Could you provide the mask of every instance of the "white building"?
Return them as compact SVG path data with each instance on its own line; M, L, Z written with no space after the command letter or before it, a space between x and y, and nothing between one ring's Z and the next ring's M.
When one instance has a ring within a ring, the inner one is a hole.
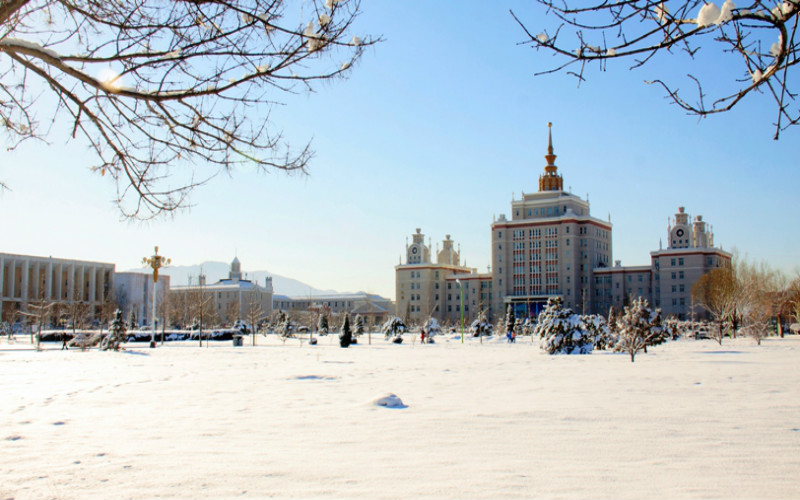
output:
M138 325L150 325L152 318L152 309L154 286L152 273L140 272L123 272L115 274L115 291L116 299L126 321L130 318L130 313L134 313ZM170 277L163 273L159 273L158 280L155 289L156 293L158 321L164 322L164 314L165 310L162 306L170 288Z
M95 262L35 256L0 253L0 314L3 320L9 320L20 311L26 312L30 302L41 300L66 304L82 302L88 306L91 316L97 317L104 302L111 299L116 265L109 263Z

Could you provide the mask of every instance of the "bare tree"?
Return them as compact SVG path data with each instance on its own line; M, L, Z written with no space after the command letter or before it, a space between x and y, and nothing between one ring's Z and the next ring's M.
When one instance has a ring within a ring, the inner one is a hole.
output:
M717 328L711 335L722 346L726 323L731 321L737 305L738 285L732 270L727 268L719 268L711 271L700 277L691 290L692 298L694 303L709 312L713 319L717 324Z
M264 313L260 298L260 293L256 290L252 290L248 296L247 320L251 329L252 345L256 346L256 338L258 331L258 327L262 320L264 315Z
M796 94L790 88L790 78L798 61L799 41L797 35L800 0L755 0L737 7L731 0L727 0L720 6L701 0L597 0L587 3L564 0L536 0L557 23L532 30L511 11L514 18L523 29L528 38L522 43L556 54L558 62L549 69L536 74L543 74L564 71L577 78L579 83L584 80L588 63L597 62L601 70L605 70L610 59L629 59L631 69L642 67L651 61L664 57L676 58L694 89L692 98L680 91L675 83L658 78L645 82L661 86L673 102L689 113L704 116L729 111L751 93L763 93L774 102L776 118L774 139L778 139L781 131L800 122L800 107L795 101ZM738 69L720 76L719 60ZM725 83L712 80L728 79Z
M14 148L26 139L46 140L57 122L69 124L72 139L82 138L98 159L92 170L115 179L117 203L125 217L148 218L186 205L190 191L220 172L228 172L243 163L264 171L304 172L313 154L308 145L294 152L269 122L269 110L283 94L313 90L313 84L346 75L368 46L379 40L353 35L353 23L360 9L359 0L178 0L167 2L152 0L81 1L77 0L10 0L0 2L0 119ZM37 118L39 111L49 115L42 125Z

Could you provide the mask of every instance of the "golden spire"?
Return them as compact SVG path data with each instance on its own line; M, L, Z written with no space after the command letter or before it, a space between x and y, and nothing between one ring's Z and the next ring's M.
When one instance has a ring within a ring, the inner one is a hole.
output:
M552 142L552 122L548 122L548 144L547 155L544 156L547 162L547 166L545 168L546 171L555 173L557 168L554 163L556 158L553 147Z
M545 157L547 164L544 169L545 173L539 177L539 191L559 191L563 190L563 180L557 171L557 167L555 164L556 154L555 156L552 141L552 123L548 122L548 145L547 154Z

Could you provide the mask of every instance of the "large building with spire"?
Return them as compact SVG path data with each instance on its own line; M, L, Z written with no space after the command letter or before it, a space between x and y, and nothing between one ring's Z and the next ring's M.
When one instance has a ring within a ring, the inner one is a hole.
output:
M492 244L493 311L495 315L511 306L517 316L537 315L551 296L561 296L566 306L583 313L591 311L593 288L592 272L594 268L608 266L612 259L611 223L591 216L589 202L563 189L563 179L555 163L556 158L552 141L552 124L548 124L548 145L544 172L539 176L538 191L534 193L523 193L519 199L512 199L510 218L503 214L496 218L491 226Z
M538 191L512 198L510 215L500 214L491 225L491 273L481 274L461 264L460 251L454 251L449 234L435 263L431 260L430 242L427 246L419 228L406 247L406 262L396 266L397 314L412 321L425 321L429 315L442 320L459 320L463 314L468 325L483 311L495 321L511 307L517 317L536 316L551 297L561 296L565 306L578 312L607 314L610 307L622 308L634 298L642 296L666 315L681 318L703 315L691 301L691 288L701 276L713 269L730 266L731 254L714 246L713 232L700 215L693 220L682 206L669 224L667 248L651 252L649 265L623 267L618 260L612 268L612 223L591 216L589 201L564 190L563 178L556 164L552 135L552 124L548 124L548 141L545 167L538 180Z

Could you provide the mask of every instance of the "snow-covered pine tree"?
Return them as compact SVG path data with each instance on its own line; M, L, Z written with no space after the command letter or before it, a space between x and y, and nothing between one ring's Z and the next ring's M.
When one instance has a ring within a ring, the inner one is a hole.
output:
M326 314L321 314L318 320L318 334L323 337L329 333L329 328L328 319Z
M281 313L282 321L280 325L280 330L279 334L283 342L285 342L287 338L292 337L294 334L295 326L289 315Z
M640 297L633 300L630 305L626 306L623 313L617 321L618 332L619 338L613 350L630 353L631 362L635 362L635 354L641 350L646 351L647 345L656 345L665 341L665 332L661 325L660 310L653 311L646 300Z
M569 308L564 308L561 297L556 297L548 300L547 306L539 315L534 334L540 338L540 347L549 354L590 354L593 349L593 340L584 328L580 316L576 314Z
M601 350L612 349L616 341L616 335L612 333L604 317L600 315L586 315L582 317L583 327L588 333L591 339L593 339L594 349Z
M364 318L360 314L356 316L354 323L353 339L353 343L357 343L359 337L364 334L365 329Z
M516 323L516 319L511 305L508 305L507 312L505 318L505 331L506 335L510 338L510 333L514 331L514 327Z
M137 320L136 312L132 309L130 310L128 321L128 327L133 330L134 329L138 329L139 327Z
M352 341L352 331L351 333L349 314L345 313L343 323L341 328L339 337L340 341L340 346L344 348L349 347Z
M398 317L393 317L385 322L381 329L384 334L387 340L392 336L396 337L392 341L398 343L402 342L401 334L405 332L406 326L402 319ZM400 339L400 342L397 342L397 339Z
M481 312L476 320L471 324L470 329L473 333L473 337L477 337L488 336L492 334L494 327L486 318L485 314Z
M424 326L424 329L426 333L425 340L426 343L434 343L433 337L442 334L442 328L439 323L437 319L433 317L429 317Z
M122 318L122 311L119 309L115 309L114 318L109 326L109 330L108 334L101 343L101 350L111 350L118 351L125 339L125 335L127 331L127 328Z

